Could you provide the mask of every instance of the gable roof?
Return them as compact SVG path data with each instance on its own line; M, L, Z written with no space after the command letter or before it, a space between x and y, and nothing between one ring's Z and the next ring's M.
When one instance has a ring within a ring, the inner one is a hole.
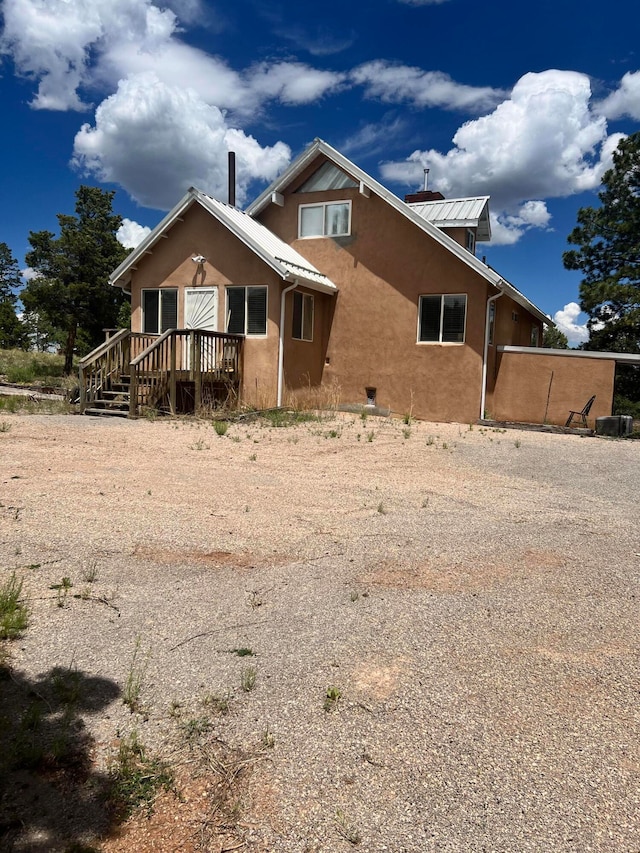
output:
M552 324L552 320L512 285L434 224L420 215L411 207L323 140L316 138L289 166L278 178L259 195L257 199L246 208L246 212L254 218L271 202L273 193L281 193L297 175L301 173L318 155L323 155L352 176L360 185L361 190L375 193L473 270L497 289L508 295L543 323Z
M284 280L290 282L296 281L312 289L328 293L337 293L337 286L294 249L246 213L220 201L192 187L178 203L110 276L109 284L127 289L130 284L131 274L142 257L147 254L176 222L181 221L187 210L194 204L198 204L222 224L279 275Z
M481 242L490 240L491 236L489 214L489 196L481 196L481 197L435 200L407 203L410 208L425 219L431 222L440 228L465 227L477 227L476 240Z

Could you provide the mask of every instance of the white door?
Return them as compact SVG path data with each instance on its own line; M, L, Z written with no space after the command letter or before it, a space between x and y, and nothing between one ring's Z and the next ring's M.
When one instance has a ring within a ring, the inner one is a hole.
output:
M212 331L217 331L218 299L218 287L213 287L185 288L185 303L184 308L185 328ZM210 370L216 367L216 341L203 338L201 342L200 362L202 370ZM185 350L183 355L186 367L190 370L190 348L189 341L185 340L184 346Z

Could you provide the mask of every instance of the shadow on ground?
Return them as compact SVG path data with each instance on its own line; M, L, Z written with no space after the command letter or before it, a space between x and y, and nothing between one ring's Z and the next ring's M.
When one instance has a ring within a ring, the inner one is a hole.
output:
M94 850L90 840L107 835L111 824L112 781L107 774L96 772L91 759L95 741L86 728L84 717L102 710L121 693L114 681L88 675L75 669L56 668L33 680L5 665L0 667L0 822L0 850L10 853L52 853L56 851L83 853Z

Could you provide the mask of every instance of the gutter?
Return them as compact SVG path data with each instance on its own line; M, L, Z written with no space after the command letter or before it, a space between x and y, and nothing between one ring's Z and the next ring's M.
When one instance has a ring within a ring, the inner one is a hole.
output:
M281 294L280 326L279 331L278 366L277 383L277 407L281 407L282 402L284 379L284 334L285 312L285 303L286 295L297 288L298 284L297 278L292 284L284 289Z
M487 384L487 370L489 339L490 315L490 305L505 294L502 290L500 292L488 298L486 307L485 328L482 371L481 390L481 397L480 412L479 416L481 420L485 418L486 392Z

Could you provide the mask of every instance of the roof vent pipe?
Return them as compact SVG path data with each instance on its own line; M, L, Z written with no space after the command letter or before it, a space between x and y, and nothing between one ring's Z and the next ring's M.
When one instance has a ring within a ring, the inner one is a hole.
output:
M236 201L236 157L235 152L229 150L228 155L228 205L235 207Z

